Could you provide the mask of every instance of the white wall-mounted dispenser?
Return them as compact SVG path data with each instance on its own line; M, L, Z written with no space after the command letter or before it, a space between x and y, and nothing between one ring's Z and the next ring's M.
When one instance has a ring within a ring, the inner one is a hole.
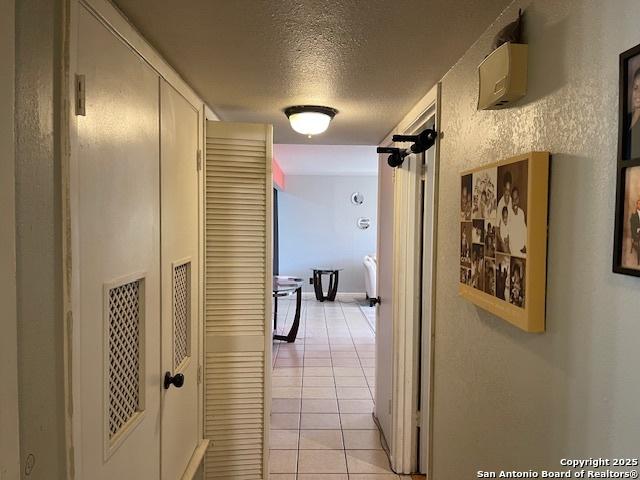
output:
M528 45L507 42L496 49L484 59L478 68L479 80L478 110L487 110L507 108L514 102L523 97L527 91L527 63Z

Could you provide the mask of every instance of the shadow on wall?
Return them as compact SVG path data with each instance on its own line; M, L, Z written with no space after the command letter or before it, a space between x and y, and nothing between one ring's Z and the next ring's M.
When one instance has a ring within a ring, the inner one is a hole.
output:
M524 19L524 32L523 36L524 42L529 44L528 87L527 95L522 100L515 104L513 108L521 107L535 102L554 93L562 88L567 83L567 75L565 62L566 52L567 21L566 17L556 20L550 20L549 16L542 13L537 6L534 4L526 8ZM530 39L528 35L529 31L535 31L535 38Z
M475 306L478 319L484 327L497 334L507 344L518 344L520 360L509 365L521 371L510 371L510 378L520 378L520 384L511 382L500 386L506 389L502 394L507 398L511 397L511 391L541 389L548 393L540 395L550 404L547 410L548 421L559 427L555 433L553 441L544 443L538 452L539 464L529 468L541 468L548 467L547 459L557 455L557 446L562 445L577 452L584 452L588 444L588 437L570 438L569 434L572 424L580 420L571 406L578 400L586 411L590 409L589 388L585 388L583 394L574 399L575 370L581 370L585 382L594 383L594 373L586 368L592 363L589 359L591 352L587 347L578 356L569 343L570 339L580 339L583 345L591 345L594 340L594 334L588 325L570 324L564 320L568 318L579 317L592 308L591 300L583 302L579 310L570 305L559 308L563 303L559 287L571 282L571 273L583 263L573 243L553 241L555 231L576 231L579 227L579 218L575 213L580 207L580 188L566 190L559 181L553 182L554 175L560 179L573 177L578 185L589 185L591 173L579 168L581 163L589 159L573 155L557 154L552 157L550 182L549 227L550 237L548 259L547 313L546 330L543 334L529 334L521 332L501 319ZM540 400L532 395L529 401L520 402L518 416L524 420L533 418L539 414ZM541 368L533 378L525 366L531 362ZM555 402L557 398L565 399L563 403ZM545 379L554 379L549 383L545 383Z
M602 268L608 267L583 256L584 251L602 252L602 232L589 236L575 237L573 241L561 241L559 232L574 232L582 229L583 216L577 214L583 207L583 198L592 185L602 181L600 170L583 168L583 164L591 159L577 155L559 154L553 156L550 192L549 246L546 332L542 334L524 334L493 315L474 306L478 319L485 328L497 334L506 344L517 345L520 358L517 363L510 362L510 378L521 380L500 385L505 391L501 393L506 398L512 397L511 391L525 391L540 388L544 393L520 403L518 415L526 429L526 423L540 414L540 400L548 404L545 423L556 425L552 441L537 443L538 464L529 468L549 468L549 459L559 455L558 447L563 446L562 455L582 455L604 440L614 450L614 443L602 439L614 435L613 427L616 415L615 407L622 399L615 397L617 374L624 373L626 367L613 359L625 356L613 336L602 336L601 327L591 322L576 322L575 319L586 318L603 307L597 295L601 286ZM609 319L624 317L623 297L632 293L626 278L613 276L620 292L609 303ZM574 435L575 425L583 423L585 412L596 412L602 423L613 430L608 432L587 427L588 435ZM582 272L579 289L590 294L582 295L580 303L568 302L566 296L567 287L574 284L577 270ZM595 356L605 351L612 362L610 375L603 375ZM607 204L608 211L614 212L613 198L598 198L595 191L593 200ZM530 362L538 367L534 378L525 366ZM608 398L594 398L593 391L608 392ZM613 243L613 230L606 237L607 245ZM603 400L612 406L609 410L600 409ZM613 218L607 218L602 220L613 226ZM566 188L570 182L575 188Z

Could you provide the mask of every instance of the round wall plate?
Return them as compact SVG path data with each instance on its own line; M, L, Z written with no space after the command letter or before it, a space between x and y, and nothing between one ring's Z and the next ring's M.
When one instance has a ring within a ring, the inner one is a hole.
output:
M369 228L371 224L371 219L368 217L359 217L357 221L357 225L359 229L365 230Z
M358 192L354 192L351 196L351 202L355 205L362 205L364 201L364 196L362 193Z

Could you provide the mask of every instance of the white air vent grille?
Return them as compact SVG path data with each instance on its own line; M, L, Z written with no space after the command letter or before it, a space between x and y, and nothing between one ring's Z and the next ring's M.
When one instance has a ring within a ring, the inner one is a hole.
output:
M174 267L173 284L173 314L174 336L174 370L178 370L181 365L190 354L190 323L191 313L190 309L191 305L191 262Z
M141 279L109 289L108 295L108 314L109 318L108 331L108 420L110 440L120 433L127 424L141 408L140 371L141 349L141 324L142 318L141 295Z

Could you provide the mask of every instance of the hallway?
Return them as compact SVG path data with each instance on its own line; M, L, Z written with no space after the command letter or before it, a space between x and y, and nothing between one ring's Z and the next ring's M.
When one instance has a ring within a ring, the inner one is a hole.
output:
M0 303L4 306L0 341L3 387L0 396L0 480L425 480L514 477L635 478L638 474L640 324L640 12L638 0L430 0L310 1L0 0L2 50L0 136L6 160L0 163ZM330 299L322 303L320 277Z
M375 390L375 333L356 301L337 301L333 303L320 303L314 300L304 300L298 340L293 344L275 342L273 354L274 369L273 374L271 430L271 480L315 480L377 479L382 480L400 478L390 471L386 455L383 451L379 433L371 415ZM279 329L288 330L294 311L293 301L279 300L279 310L287 321L279 323Z

